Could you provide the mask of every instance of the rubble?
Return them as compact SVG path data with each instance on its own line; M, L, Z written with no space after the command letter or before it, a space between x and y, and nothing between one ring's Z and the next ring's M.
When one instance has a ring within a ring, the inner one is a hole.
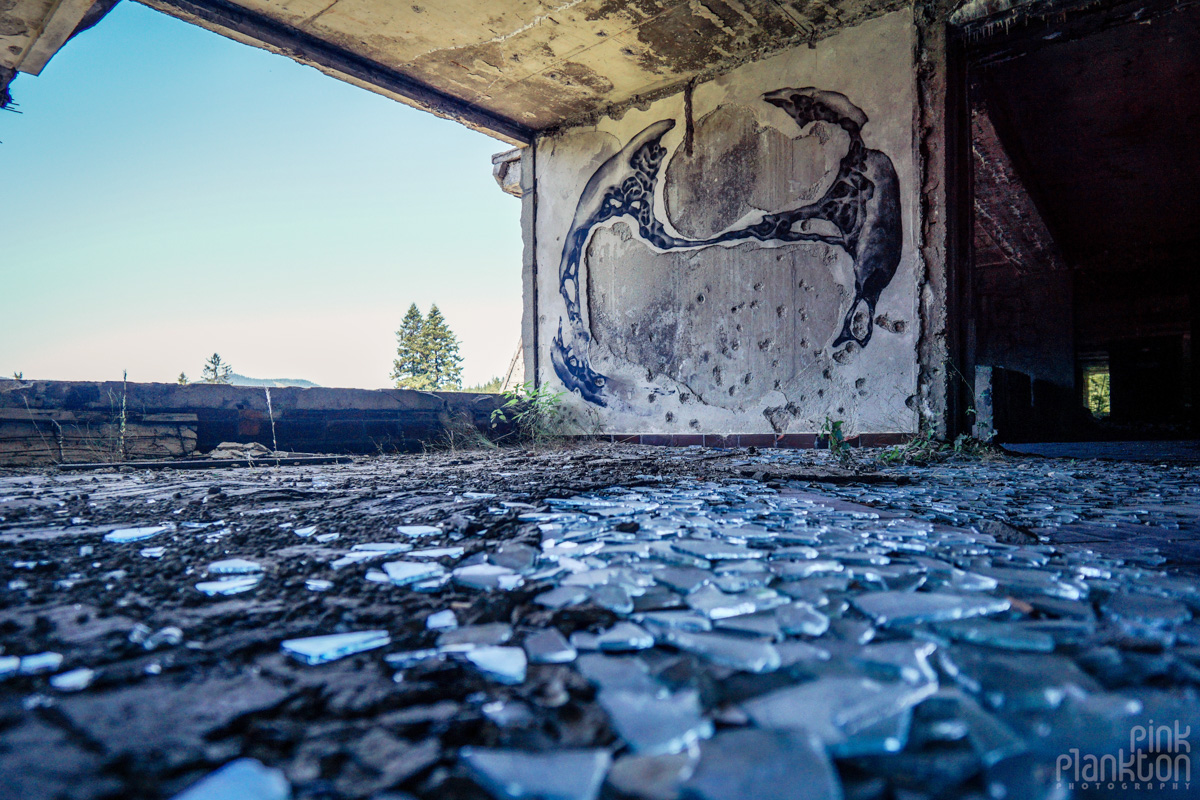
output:
M1113 754L1150 720L1200 724L1200 586L1189 558L1200 520L1196 469L1073 464L1016 459L934 466L927 484L913 467L892 468L863 482L759 481L741 474L755 465L804 462L807 476L837 470L817 454L591 448L520 457L521 468L497 468L504 456L431 456L350 466L176 475L157 473L58 477L51 483L0 476L0 494L33 509L15 516L5 501L0 538L25 567L0 612L0 694L22 709L0 733L0 775L9 758L6 742L64 723L100 744L85 757L60 746L62 780L106 768L134 794L189 797L238 763L250 780L295 798L367 797L387 790L437 798L630 796L646 798L869 797L1059 797L1053 769L1063 753ZM119 547L83 550L121 526L144 527L130 508L179 520L158 532L164 550L156 561ZM1090 496L1095 481L1122 499L1061 513L1071 491ZM156 718L121 716L134 698ZM317 529L343 537L344 548L317 541ZM564 462L581 464L573 483L563 484ZM1129 511L1137 511L1140 539L1129 540Z

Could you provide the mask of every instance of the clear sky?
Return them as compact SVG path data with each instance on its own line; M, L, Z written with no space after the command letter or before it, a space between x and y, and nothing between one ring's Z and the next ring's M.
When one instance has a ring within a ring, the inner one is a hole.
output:
M0 112L0 182L5 200L0 227L0 376L22 371L26 379L112 380L173 381L181 370L196 379L206 357L216 351L240 373L259 378L305 378L326 386L378 388L388 385L397 327L408 305L437 303L462 342L465 383L477 383L506 370L520 337L521 289L519 200L501 192L491 176L490 156L510 146L253 47L246 46L126 1L57 54L39 77L19 75L11 89L22 114Z

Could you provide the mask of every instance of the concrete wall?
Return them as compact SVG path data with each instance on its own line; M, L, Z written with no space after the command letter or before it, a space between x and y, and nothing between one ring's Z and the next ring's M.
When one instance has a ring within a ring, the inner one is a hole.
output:
M910 11L899 11L861 24L823 41L748 64L688 91L586 126L539 137L535 144L536 191L527 195L527 301L537 326L530 354L540 383L566 391L579 416L612 433L790 433L819 431L827 416L845 421L850 433L912 432L917 428L918 310L920 205L914 136L916 112L915 29Z
M269 403L264 388L225 385L0 380L0 466L183 457L208 452L223 442L254 442L284 451L326 453L374 453L421 450L428 445L447 444L448 427L461 437L466 426L474 425L479 431L499 435L511 432L507 426L493 428L489 416L506 398L496 394L316 388L272 388Z

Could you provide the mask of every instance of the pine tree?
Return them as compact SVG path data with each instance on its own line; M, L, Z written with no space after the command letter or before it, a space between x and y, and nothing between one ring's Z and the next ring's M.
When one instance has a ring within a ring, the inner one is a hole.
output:
M437 306L432 304L422 330L422 335L429 361L429 374L435 389L461 389L462 358L459 354L459 341L456 335L451 331Z
M425 390L436 388L431 384L428 358L423 337L425 319L414 302L409 308L397 333L397 355L393 363L393 369L390 376L397 388L421 389Z
M181 371L177 379L177 384L182 385L186 385L190 382L185 372Z
M205 364L202 371L201 382L211 384L227 384L231 382L232 371L232 367L223 361L218 353L214 353Z

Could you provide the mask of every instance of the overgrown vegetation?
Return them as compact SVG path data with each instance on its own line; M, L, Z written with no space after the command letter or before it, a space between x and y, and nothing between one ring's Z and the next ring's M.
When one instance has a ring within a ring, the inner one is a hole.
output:
M821 431L821 435L829 451L842 466L847 467L851 466L854 460L852 449L845 439L843 429L845 421L835 420L827 416Z
M1090 412L1097 418L1104 418L1109 416L1111 412L1111 384L1109 368L1106 366L1088 367L1084 373L1084 383L1086 395L1086 404Z
M397 353L390 376L396 387L429 391L461 388L462 358L459 353L459 340L449 327L436 304L431 306L427 316L423 316L414 302L406 313L397 332Z
M476 425L471 415L464 412L445 416L441 419L443 431L433 443L433 449L453 452L495 449L498 445L486 436Z
M878 456L878 461L885 466L909 465L922 466L949 460L956 457L973 458L994 456L1000 451L993 445L966 434L960 434L951 444L938 439L932 427L929 427L905 443L884 449Z
M500 393L504 382L504 378L500 376L496 376L486 382L463 388L463 392L478 393Z
M544 445L565 435L567 426L562 398L566 393L553 390L546 386L536 386L530 381L517 388L504 392L505 402L491 413L492 426L497 427L502 424L511 424L515 432L501 438L514 437L538 446Z

